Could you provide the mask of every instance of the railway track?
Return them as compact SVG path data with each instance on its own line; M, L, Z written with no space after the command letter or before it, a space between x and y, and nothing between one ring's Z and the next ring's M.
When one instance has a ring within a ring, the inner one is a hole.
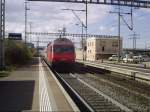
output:
M150 110L150 86L147 84L142 83L134 80L130 78L124 77L117 74L107 72L103 73L99 72L102 70L91 67L78 67L76 72L79 73L76 75L82 79L87 82L94 87L106 94L112 98L116 100L122 104L125 105L132 110L138 112L149 112ZM80 72L81 71L83 72Z
M106 62L102 63L98 62L94 62L86 61L89 63L94 64L92 63L96 64L100 64L109 66L121 68L134 70L137 71L146 73L150 73L150 69L138 66L129 65L116 63L115 64ZM79 61L83 62L80 60L79 60Z
M124 79L118 79L109 75L106 75L107 72L102 70L97 70L99 69L85 67L81 65L82 66L77 66L75 70L71 72L67 73L57 73L57 72L53 70L56 76L67 89L66 89L74 99L76 103L79 107L81 111L85 111L85 107L87 111L107 112L124 112L141 111L141 110L146 112L149 111L149 108L144 105L142 109L137 103L139 103L140 102L135 102L135 105L133 105L133 101L125 100L124 101L122 100L126 98L126 95L131 94L131 97L133 94L133 98L140 96L140 97L136 99L141 99L145 100L146 99L147 106L150 104L150 101L147 100L147 97L149 100L149 96L150 96L148 92L150 90L149 87L147 91L140 94L138 92L142 90L141 87L137 88L129 88L125 87L130 85L126 84L126 85L120 82L124 82ZM125 96L123 96L122 92L123 94L124 92ZM111 77L112 77L112 81L111 82ZM132 86L135 84L131 84ZM140 108L139 110L138 105ZM117 92L120 91L120 93ZM130 90L133 89L132 91Z
M75 89L75 90L89 105L92 109L94 111L96 111L101 112L99 111L106 112L120 112L129 111L127 112L131 111L131 110L117 102L111 98L101 92L97 89L91 86L87 83L81 79L77 77L75 76L77 75L71 74L61 74L61 75L67 82L68 83L69 83L71 87Z

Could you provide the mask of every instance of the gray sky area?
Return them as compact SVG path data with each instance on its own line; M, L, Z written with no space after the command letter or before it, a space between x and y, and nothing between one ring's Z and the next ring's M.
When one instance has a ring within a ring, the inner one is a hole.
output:
M66 27L67 31L73 33L81 33L81 29L80 27L75 25L76 23L81 24L80 23L77 19L72 13L73 12L61 10L62 9L70 8L75 9L85 9L85 4L62 3L50 2L29 2L27 7L31 9L28 12L28 31L30 30L29 25L30 21L31 23L32 31L39 32L56 32L63 27ZM115 11L117 6L95 5L88 5L88 33L106 35L117 35L117 22L118 24L117 18L118 18L116 14L110 14L109 11ZM134 31L133 31L129 31L129 30L122 20L121 32L124 42L124 47L132 47L132 41L128 39L130 34L132 34L135 30L139 35L140 33L140 37L139 42L137 39L137 46L139 46L139 48L143 48L147 45L148 46L150 42L149 36L150 34L150 25L149 27L150 21L149 22L150 16L150 9L135 9L134 12ZM6 32L10 32L23 33L24 31L24 0L6 0ZM85 24L85 12L77 12L77 14L81 19ZM130 24L130 19L128 16L124 16L129 24ZM129 11L129 8L123 8L122 10L125 12Z

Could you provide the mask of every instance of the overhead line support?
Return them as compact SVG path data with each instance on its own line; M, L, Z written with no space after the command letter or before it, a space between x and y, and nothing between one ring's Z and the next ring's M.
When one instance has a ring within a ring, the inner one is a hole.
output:
M3 70L5 67L5 48L4 44L5 38L5 0L0 0L0 70Z
M114 5L127 6L131 7L146 8L150 8L150 1L146 0L148 1L138 0L103 0L105 1L98 0L94 1L96 0L91 0L86 2L88 3L86 4L99 4L110 5ZM30 1L35 1L50 2L63 2L78 3L84 3L87 1L83 0L27 0Z

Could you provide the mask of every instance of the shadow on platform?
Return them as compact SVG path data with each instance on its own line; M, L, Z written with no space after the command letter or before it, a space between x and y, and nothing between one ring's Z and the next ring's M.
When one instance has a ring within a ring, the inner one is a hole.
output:
M32 108L33 97L34 91L35 81L0 81L0 111L16 111L31 110Z

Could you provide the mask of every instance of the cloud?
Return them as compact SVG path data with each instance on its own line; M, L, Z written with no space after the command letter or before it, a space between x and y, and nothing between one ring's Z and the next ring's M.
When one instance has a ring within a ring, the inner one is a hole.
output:
M101 25L99 28L100 32L108 32L106 33L110 32L114 32L115 28L113 27L106 27Z
M67 28L71 28L71 24L74 23L79 22L76 17L72 14L72 12L60 10L63 9L67 8L78 9L85 9L85 4L72 4L68 3L42 2L30 2L29 4L28 2L28 7L30 7L30 11L28 11L28 23L30 20L33 24L33 28L35 31L39 31L48 32L55 31L60 27L66 26ZM11 2L9 1L6 2L6 28L8 32L18 32L16 31L24 32L24 0L11 0ZM98 22L105 18L107 15L107 11L112 8L107 6L93 5L88 5L88 24L93 24ZM85 12L77 12L77 14L81 19L85 24Z

